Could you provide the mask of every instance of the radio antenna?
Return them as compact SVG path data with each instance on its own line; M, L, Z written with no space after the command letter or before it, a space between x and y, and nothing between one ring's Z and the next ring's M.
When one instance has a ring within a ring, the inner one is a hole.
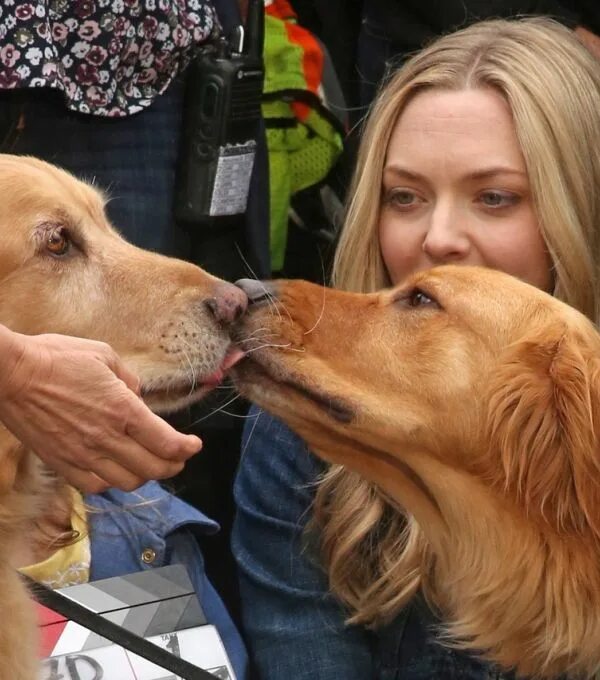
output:
M246 23L244 41L244 53L249 56L258 59L262 59L264 40L264 0L249 0Z

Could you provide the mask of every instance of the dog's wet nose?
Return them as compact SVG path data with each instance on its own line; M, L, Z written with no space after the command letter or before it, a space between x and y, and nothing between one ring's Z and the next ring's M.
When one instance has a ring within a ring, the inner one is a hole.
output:
M248 305L248 298L245 292L239 286L224 282L217 285L214 297L209 298L204 301L204 304L219 323L230 324L234 322L244 314Z
M275 289L273 283L254 279L240 279L235 282L235 285L239 287L247 296L250 304L253 304L271 299L275 296Z

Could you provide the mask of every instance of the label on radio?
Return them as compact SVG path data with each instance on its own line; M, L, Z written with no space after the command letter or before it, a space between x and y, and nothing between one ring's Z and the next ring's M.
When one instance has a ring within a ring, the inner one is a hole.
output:
M210 216L218 216L242 214L246 210L251 176L257 147L255 139L239 144L228 144L219 147L219 152L210 207Z

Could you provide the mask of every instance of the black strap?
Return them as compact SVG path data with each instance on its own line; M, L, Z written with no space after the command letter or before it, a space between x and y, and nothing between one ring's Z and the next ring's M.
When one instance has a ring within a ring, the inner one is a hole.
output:
M171 672L184 680L215 680L215 676L185 660L177 657L156 645L93 612L67 597L37 582L25 575L21 575L29 586L35 599L41 604L56 612L141 657Z

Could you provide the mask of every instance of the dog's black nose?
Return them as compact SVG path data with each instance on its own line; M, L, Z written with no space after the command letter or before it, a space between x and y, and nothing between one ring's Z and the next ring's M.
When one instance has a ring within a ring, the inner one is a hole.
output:
M250 304L254 304L271 299L275 296L275 289L273 283L271 282L252 279L240 279L235 282L235 285L239 287L247 296Z
M241 317L246 311L248 304L248 298L244 291L239 287L229 283L224 282L217 285L214 297L209 298L204 301L205 305L219 323L231 324Z

